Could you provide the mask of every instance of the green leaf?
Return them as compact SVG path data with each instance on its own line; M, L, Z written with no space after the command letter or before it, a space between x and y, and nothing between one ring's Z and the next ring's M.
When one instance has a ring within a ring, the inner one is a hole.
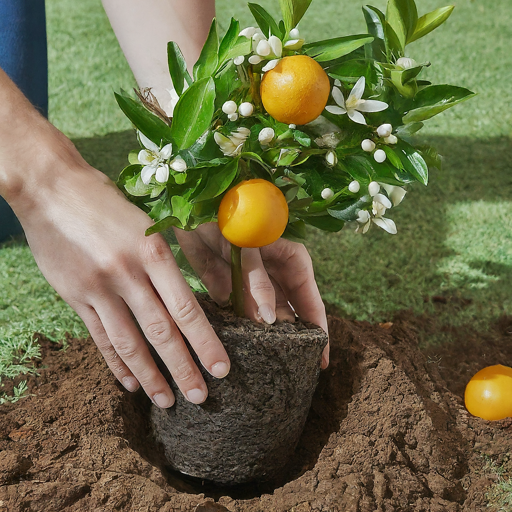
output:
M157 145L161 145L172 141L173 137L171 128L163 121L144 107L142 104L132 98L115 93L115 97L118 104L121 109L134 125L136 128Z
M237 19L231 18L230 25L219 46L218 55L219 66L226 60L227 60L229 52L233 47L236 43L239 37L238 35L240 31L239 23Z
M282 236L282 238L293 241L298 242L302 242L306 237L306 229L304 221L300 220L288 224Z
M203 78L195 83L182 94L174 110L173 122L171 128L171 134L172 138L178 146L180 150L188 148L209 128L214 111L215 93L215 85L212 78Z
M419 122L430 118L457 104L469 99L476 95L471 91L461 87L446 85L431 85L420 90L416 95L412 103L412 108L403 118L404 124Z
M177 195L171 196L172 215L178 219L183 226L186 226L192 210L192 206L184 197Z
M311 145L311 139L308 135L303 132L299 130L294 130L293 133L294 140L298 142L301 146L308 147L312 146Z
M396 35L400 44L401 51L403 51L407 42L414 33L418 19L418 15L416 5L414 0L388 0L386 14L386 19Z
M287 32L296 27L302 18L309 7L312 0L280 0L280 5L283 18L286 29Z
M368 43L370 43L374 40L373 36L366 34L360 34L362 35L347 36L305 44L303 47L307 55L313 58L318 62L324 62L337 59L350 53Z
M339 232L344 226L345 222L330 215L324 215L320 216L312 216L304 217L304 221L308 224L313 226L319 229L329 232Z
M388 59L396 59L404 55L404 50L399 38L399 37L389 23L386 21L384 25L386 37L386 43L388 55Z
M395 152L399 157L405 170L409 172L421 183L426 186L428 183L428 167L425 161L419 152L415 148L404 141L399 140L396 146Z
M157 222L150 227L145 231L145 235L148 236L152 235L152 234L164 231L172 227L177 227L183 230L183 227L180 222L176 217L169 216Z
M282 34L276 22L272 16L261 6L257 4L253 3L249 3L248 6L256 21L263 33L267 38L272 34L281 38L285 36Z
M167 48L169 70L174 87L179 97L183 92L185 80L190 87L192 80L187 70L187 66L183 55L177 43L173 42L169 42Z
M371 48L372 57L378 61L388 61L388 58L386 48L386 40L384 28L385 24L385 15L378 9L371 6L363 6L363 11L368 31L368 33L374 37L374 41L366 48Z
M358 59L356 60L349 60L330 67L326 70L329 76L333 78L338 79L344 82L354 83L362 76L364 75L367 85L376 84L378 80L376 68L372 61L366 60Z
M151 192L152 186L144 184L142 180L140 174L130 179L125 182L124 187L128 194L137 197L141 197L149 195Z
M356 220L358 215L358 211L364 206L368 204L368 200L362 198L354 203L350 202L351 203L345 202L335 206L327 210L330 215L336 219L348 222Z
M239 36L236 42L229 50L226 55L224 60L226 61L235 57L248 55L252 50L252 40L244 36Z
M138 155L140 151L141 150L131 150L128 156L128 160L131 165L140 165L140 163L138 159Z
M400 158L390 146L384 146L382 149L384 150L389 161L393 166L400 170L403 170L404 168Z
M455 6L446 6L435 10L420 17L417 22L414 33L410 37L407 42L410 43L426 35L446 21L451 14Z
M238 172L238 165L239 161L238 159L234 159L219 170L209 170L207 182L204 189L196 197L192 199L191 203L197 203L201 201L213 199L223 193L231 184L236 177Z
M219 48L219 40L217 32L217 26L216 19L213 19L207 39L203 47L200 55L197 61L194 65L193 72L194 79L197 81L212 76L216 70L219 62L218 58Z
M297 149L285 149L281 150L278 159L276 163L277 166L281 166L285 167L291 165L297 157L300 154L301 150L296 148Z

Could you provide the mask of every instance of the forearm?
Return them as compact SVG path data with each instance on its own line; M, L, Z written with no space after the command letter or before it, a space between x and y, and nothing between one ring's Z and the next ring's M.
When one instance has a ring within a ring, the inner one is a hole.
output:
M156 97L161 101L166 101L168 97L167 91L172 85L168 70L167 57L167 43L172 40L179 44L190 69L197 59L208 33L212 20L215 15L215 0L101 0L123 51L138 83L139 87L151 87Z

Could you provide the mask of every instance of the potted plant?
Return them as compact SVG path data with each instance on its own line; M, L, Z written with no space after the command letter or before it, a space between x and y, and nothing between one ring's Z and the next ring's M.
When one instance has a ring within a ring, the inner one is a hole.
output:
M169 118L149 91L136 91L136 99L124 94L115 95L120 107L137 128L142 149L129 153L130 165L123 170L117 182L122 191L155 221L147 235L173 227L189 231L206 222L217 222L222 233L232 245L232 304L235 315L213 311L212 303L205 303L205 310L232 359L232 372L221 382L204 373L210 392L208 400L200 406L187 403L178 392L176 406L165 411L154 408L152 416L153 427L171 465L187 474L225 484L272 477L285 464L301 434L318 377L321 353L327 337L317 329L294 328L289 324L267 329L236 318L244 313L240 261L243 247L261 247L282 237L303 241L308 225L333 233L348 225L365 234L373 224L394 235L398 230L387 212L400 204L410 183L428 184L428 166L440 167L440 157L432 147L418 145L412 137L428 119L473 96L471 90L451 85L434 85L419 77L430 62L419 63L408 57L407 46L444 23L454 8L448 5L419 17L414 0L388 0L386 14L373 6L362 7L368 32L314 42L305 41L297 27L312 0L279 0L283 19L278 21L257 3L248 4L258 26L241 29L237 20L232 19L226 34L220 39L215 19L191 76L178 45L168 43L169 69L177 102Z

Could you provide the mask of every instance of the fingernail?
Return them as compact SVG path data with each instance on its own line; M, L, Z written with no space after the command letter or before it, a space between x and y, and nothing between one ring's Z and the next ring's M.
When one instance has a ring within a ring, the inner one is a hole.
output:
M154 395L152 400L154 404L158 407L163 409L171 407L174 403L174 397L168 395L164 393L159 393Z
M206 394L201 390L196 388L196 389L189 390L186 394L188 401L195 404L199 404L204 402L206 398Z
M139 384L137 380L133 377L127 377L129 376L122 378L122 383L125 388L126 389L130 392L134 392L139 388Z
M210 372L214 377L219 378L223 378L227 376L230 370L230 368L228 364L222 361L215 363L211 368L211 372Z
M258 313L261 318L268 324L272 324L276 321L276 316L275 312L271 306L267 303L265 303L259 307Z

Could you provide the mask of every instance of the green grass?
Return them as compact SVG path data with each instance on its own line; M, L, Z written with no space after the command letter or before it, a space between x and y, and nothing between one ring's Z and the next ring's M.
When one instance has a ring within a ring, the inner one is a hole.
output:
M397 222L398 234L392 237L374 226L366 236L356 235L351 227L338 234L325 234L311 230L308 242L322 296L345 316L374 322L391 319L398 310L411 309L416 313L436 314L440 322L455 325L471 322L482 330L501 313L512 313L511 285L512 273L511 143L512 112L507 103L512 75L512 52L507 48L512 36L512 14L508 0L497 0L490 6L481 1L458 0L453 15L444 26L431 35L409 47L409 55L419 61L432 60L426 76L435 82L458 84L478 92L480 96L445 113L428 123L424 133L445 157L444 170L432 172L431 185L426 189L419 185L411 187L403 203L388 215ZM113 177L125 166L127 152L136 146L134 135L114 99L113 91L134 86L134 80L98 0L47 0L50 82L50 119L72 139L91 164ZM14 371L30 371L32 367L22 354L34 354L36 344L30 345L34 331L62 339L66 331L83 336L85 330L79 319L50 288L39 273L26 246L10 246L0 250L0 347L0 377ZM301 24L301 32L309 40L365 31L360 6L366 3L335 0L315 0ZM243 26L254 24L244 1L218 0L217 11L220 26L225 30L232 15L239 18ZM449 3L442 0L417 0L420 14ZM437 294L452 298L440 312L429 299ZM277 13L278 0L263 0L262 5ZM384 9L385 1L379 0L371 4Z

